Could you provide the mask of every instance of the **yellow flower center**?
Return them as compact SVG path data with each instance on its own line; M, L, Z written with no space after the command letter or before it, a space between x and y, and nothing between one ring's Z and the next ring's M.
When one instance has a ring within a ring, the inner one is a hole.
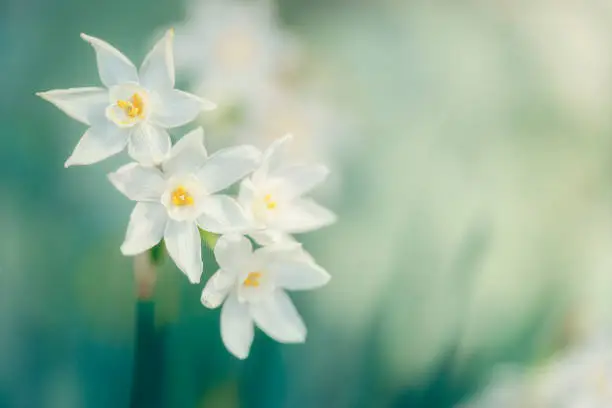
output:
M117 100L117 106L124 111L127 116L131 118L141 117L144 111L144 103L142 97L138 93L134 93L130 100Z
M244 286L251 287L258 287L260 284L259 279L261 278L262 274L261 272L250 272L246 278L243 283Z
M277 204L272 198L271 194L267 194L264 198L264 201L266 205L267 209L271 210L276 208Z
M183 186L179 186L172 192L171 197L172 203L176 206L186 206L194 204L194 199L189 193Z

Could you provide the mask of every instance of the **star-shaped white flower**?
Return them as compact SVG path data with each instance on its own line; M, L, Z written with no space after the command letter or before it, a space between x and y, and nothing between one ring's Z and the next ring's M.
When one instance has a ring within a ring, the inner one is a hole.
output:
M317 288L326 284L330 278L329 274L312 260L310 256L296 243L275 244L253 251L250 241L242 235L223 235L218 241L214 249L215 256L220 268L208 281L202 293L202 303L209 308L215 308L224 302L221 313L221 331L222 339L227 349L238 358L243 359L247 357L254 337L254 323L271 338L283 343L299 343L305 341L307 330L299 314L285 290L305 290Z
M202 273L201 244L198 226L204 230L219 234L244 230L248 224L242 209L234 199L217 193L236 182L255 169L260 160L261 153L255 147L243 145L219 150L208 158L203 142L203 130L199 128L186 135L172 148L168 157L159 167L149 167L136 163L131 163L110 174L109 178L116 188L130 199L138 202L131 215L126 236L121 248L123 255L135 255L151 248L163 238L169 254L193 284L199 282Z
M264 152L261 167L254 172L252 176L241 183L238 200L248 216L254 228L248 234L259 243L264 245L287 240L291 240L290 234L312 231L333 223L337 219L334 213L318 204L314 200L301 197L325 180L329 172L325 166L317 164L313 165L286 165L284 159L286 155L283 151L291 140L292 136L288 135L277 140Z
M171 148L171 141L166 129L181 126L195 119L201 111L215 108L214 104L189 93L174 89L175 75L172 46L173 30L169 30L147 55L139 72L130 60L119 51L104 41L81 33L83 39L92 45L96 53L99 75L106 88L92 87L53 90L37 94L52 103L73 118L90 126L77 145L64 166L93 164L118 153L127 146L129 155L138 162L149 165L161 163Z

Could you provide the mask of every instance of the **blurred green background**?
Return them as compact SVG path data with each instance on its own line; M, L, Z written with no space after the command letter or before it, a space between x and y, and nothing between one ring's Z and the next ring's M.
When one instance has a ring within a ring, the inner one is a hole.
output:
M316 78L320 100L333 107L351 125L340 143L331 135L317 141L317 150L336 172L320 199L340 214L338 225L304 236L305 246L334 277L324 290L293 295L310 331L306 345L279 345L258 332L249 360L240 362L224 350L219 333L219 312L205 309L198 303L202 286L190 285L169 260L159 271L155 298L161 372L154 407L366 408L371 407L451 408L481 387L499 362L535 363L570 343L610 326L612 278L612 3L604 0L559 1L403 1L279 0L277 23L301 42L306 75ZM92 166L64 169L63 164L85 128L33 94L38 91L99 84L93 52L78 36L82 32L104 38L139 64L160 29L190 20L185 2L169 0L148 1L0 0L0 124L0 407L52 408L129 406L134 354L135 311L133 263L119 252L132 204L114 190L104 175L127 161L126 153ZM212 129L209 134L213 145L225 144ZM209 275L214 265L209 251L204 251Z

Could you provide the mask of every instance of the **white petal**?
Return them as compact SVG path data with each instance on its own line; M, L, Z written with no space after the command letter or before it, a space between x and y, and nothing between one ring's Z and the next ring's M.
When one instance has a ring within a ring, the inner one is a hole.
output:
M165 243L169 254L182 272L186 274L191 283L199 283L203 269L201 254L201 241L198 228L193 222L168 220L164 234Z
M225 299L236 282L236 276L234 273L221 269L220 269L208 280L202 293L201 298L201 303L206 307L211 309L218 308Z
M174 30L170 29L165 33L164 37L157 42L145 58L140 69L140 81L143 86L152 90L168 90L174 88L175 78L175 73L173 53L173 46Z
M252 320L249 314L248 306L239 302L235 293L233 291L228 297L223 306L221 313L221 334L224 344L228 350L239 359L243 359L247 358L254 338L254 329Z
M330 173L327 167L319 164L314 165L302 165L292 166L281 170L275 173L275 176L277 176L283 180L282 191L283 197L287 199L292 199L305 194L324 181Z
M311 199L296 199L288 206L279 211L271 223L271 227L278 229L291 234L312 231L334 223L337 218L334 213L318 204Z
M206 189L210 194L224 189L238 181L254 170L258 165L260 160L261 154L259 150L252 146L242 145L219 150L207 159L200 170L197 174Z
M86 124L91 125L92 121L103 116L107 105L109 104L109 97L108 92L105 88L87 87L82 88L74 88L62 90L52 90L45 92L39 92L37 95L58 107L68 115L74 119Z
M159 202L165 188L165 181L162 174L158 169L151 167L145 167L137 163L130 163L123 166L116 171L108 175L109 179L116 188L131 200L140 201L154 201Z
M238 201L242 207L246 209L246 208L251 206L253 202L256 193L256 189L251 179L245 178L240 184L239 192L238 197Z
M289 134L274 141L264 152L262 158L260 167L253 175L253 180L256 185L264 181L270 173L275 171L282 166L286 156L286 150L288 145L293 139L293 135Z
M145 122L134 127L130 136L128 146L128 152L131 157L142 164L147 165L156 165L162 162L169 153L171 146L171 141L168 132L164 129L157 127Z
M248 235L252 238L260 245L264 246L273 244L286 242L288 243L295 242L295 240L292 236L285 233L285 232L269 228L261 230L255 230L249 231Z
M314 263L313 257L303 249L302 244L294 240L290 241L276 242L272 244L264 246L256 250L254 254L258 262L262 264L267 265L278 262L285 261L310 262Z
M207 231L220 234L239 233L245 231L250 228L250 224L242 209L234 199L228 196L222 195L215 195L203 198L200 204L200 209L202 213L197 220L198 225L203 229Z
M328 283L331 277L325 270L315 263L292 260L280 260L269 265L269 269L274 275L274 280L277 286L290 290L307 290L317 288L323 286Z
M277 341L285 343L297 343L305 341L307 331L304 323L288 295L283 290L276 290L273 295L257 303L250 304L251 315L256 324L269 336Z
M195 95L175 89L171 89L164 92L158 92L158 98L151 114L151 120L161 127L168 128L178 127L186 124L194 120L201 112L214 109L216 105Z
M96 52L97 63L99 73L102 83L108 87L119 84L129 82L138 82L138 75L135 67L130 60L126 57L118 50L106 42L97 38L89 36L85 34L81 34L82 38L93 46Z
M204 130L200 127L184 135L171 149L169 156L162 164L163 172L169 175L184 173L193 173L202 166L207 157L207 152L204 146Z
M129 133L124 129L119 128L107 121L102 125L96 125L87 130L78 143L72 154L65 163L65 167L76 165L86 165L98 162L122 151L125 147L127 143Z
M252 253L253 251L251 242L244 236L236 234L230 234L228 235L224 235L219 238L214 248L215 259L220 267L225 270L233 272L237 274L245 271L245 270L252 261Z
M161 204L153 203L137 203L131 214L125 239L121 247L122 254L129 256L141 253L149 249L161 241L167 221L167 217L165 209Z

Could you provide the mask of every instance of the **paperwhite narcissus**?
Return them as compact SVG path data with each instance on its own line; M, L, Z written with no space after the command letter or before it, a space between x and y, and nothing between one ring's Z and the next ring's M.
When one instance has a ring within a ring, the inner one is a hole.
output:
M605 408L612 407L612 350L610 338L605 332L560 355L540 371L541 378L538 384L541 397L540 403L536 406L556 408Z
M255 171L251 177L246 179L241 182L238 200L249 218L254 228L249 233L259 244L266 245L277 242L292 240L289 234L308 232L332 224L336 219L335 213L317 204L314 200L301 197L327 178L329 171L325 166L317 164L313 165L286 165L283 151L292 138L291 134L273 142L263 155L261 167Z
M261 154L255 147L243 145L220 150L208 157L203 142L203 130L198 128L183 137L171 150L168 156L159 167L149 167L136 163L131 163L110 174L109 178L116 188L130 199L138 202L131 215L126 236L121 248L123 255L135 255L151 248L163 238L169 254L177 265L188 277L191 282L198 283L202 273L201 244L198 226L207 231L220 234L244 230L248 224L242 209L232 197L216 194L239 180L257 167Z
M299 314L285 290L305 290L317 288L326 284L330 278L329 274L312 260L310 256L296 243L275 244L253 251L251 242L242 235L223 235L217 242L214 249L215 257L220 268L208 281L203 291L201 301L207 308L216 308L224 302L221 313L221 335L226 348L239 359L247 358L254 336L254 323L271 338L283 343L299 343L305 341L307 330Z
M127 146L129 155L138 162L148 165L160 163L170 151L171 141L166 129L181 126L195 119L201 111L215 108L214 104L189 93L174 89L175 75L172 45L173 30L168 30L164 37L159 41L147 55L138 72L132 62L119 51L104 41L81 33L83 39L92 45L96 53L98 69L101 80L107 89L96 87L75 88L63 90L53 90L36 94L55 105L73 118L90 126L77 145L64 166L93 164L118 153Z
M294 39L278 27L274 2L267 0L244 1L240 0L212 0L206 1L192 0L187 2L189 19L176 27L176 64L190 74L199 91L211 96L216 101L226 107L236 105L246 108L247 112L261 102L261 95L282 72L287 70L293 62L297 49Z

